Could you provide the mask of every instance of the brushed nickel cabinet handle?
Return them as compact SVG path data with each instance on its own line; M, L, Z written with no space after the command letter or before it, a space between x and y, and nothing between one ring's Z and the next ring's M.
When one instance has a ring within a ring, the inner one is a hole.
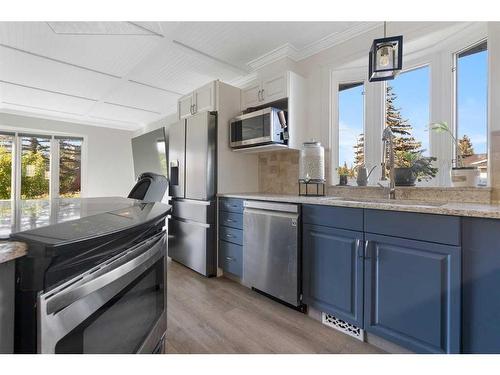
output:
M226 255L226 260L231 261L235 260L234 259L234 258L227 256Z
M369 246L371 241L365 241L364 254L364 258L367 259L371 259L371 256L367 255L369 254Z

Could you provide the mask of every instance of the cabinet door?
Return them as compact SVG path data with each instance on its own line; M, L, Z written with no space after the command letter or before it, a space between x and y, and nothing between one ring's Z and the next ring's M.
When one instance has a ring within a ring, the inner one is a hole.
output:
M194 104L193 99L193 94L191 93L182 97L178 100L178 115L179 119L184 119L192 115L192 105Z
M287 74L281 74L283 75L262 80L262 95L264 103L272 102L277 100L282 99L287 97Z
M194 91L194 112L196 113L204 111L215 111L216 109L215 81L208 84Z
M363 321L363 232L343 230L321 226L305 224L303 238L303 296L306 303L322 312L326 312L357 326L362 327Z
M260 81L253 81L250 85L245 88L241 90L241 103L242 109L246 109L252 107L260 105L260 95L259 95L261 88Z
M500 220L496 219L470 218L463 218L463 285L462 350L465 353L485 354L490 353L500 354L500 301L498 289L500 285L500 253L499 244Z
M367 245L365 253L365 299L364 326L366 330L416 352L423 353L458 353L460 348L460 309L461 251L460 247L432 243L377 235L365 234Z

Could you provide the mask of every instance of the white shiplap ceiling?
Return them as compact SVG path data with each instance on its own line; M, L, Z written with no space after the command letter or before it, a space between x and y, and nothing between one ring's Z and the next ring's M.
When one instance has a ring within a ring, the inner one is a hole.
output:
M135 130L148 123L175 112L178 97L216 78L227 82L238 80L269 61L270 57L285 53L292 58L299 60L376 26L374 22L0 22L0 110L17 113L30 114L102 126Z

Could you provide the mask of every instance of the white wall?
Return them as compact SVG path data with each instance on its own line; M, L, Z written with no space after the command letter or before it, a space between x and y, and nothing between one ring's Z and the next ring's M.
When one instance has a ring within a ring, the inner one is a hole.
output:
M144 134L157 129L161 127L165 127L168 128L168 126L178 121L177 113L176 112L169 115L158 120L148 124L140 129L134 132L134 137Z
M131 139L133 132L129 131L72 123L4 113L0 113L0 130L27 131L39 132L43 134L59 134L80 136L84 137L84 147L82 151L82 196L90 197L107 196L127 196L134 183L133 162L132 156Z

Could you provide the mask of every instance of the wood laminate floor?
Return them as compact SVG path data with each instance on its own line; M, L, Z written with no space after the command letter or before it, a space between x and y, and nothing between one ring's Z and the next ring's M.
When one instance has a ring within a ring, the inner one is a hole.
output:
M175 354L180 353L340 353L383 353L380 349L338 332L323 325L319 322L226 278L206 278L173 261L169 261L167 269L168 279L168 323L166 352Z

